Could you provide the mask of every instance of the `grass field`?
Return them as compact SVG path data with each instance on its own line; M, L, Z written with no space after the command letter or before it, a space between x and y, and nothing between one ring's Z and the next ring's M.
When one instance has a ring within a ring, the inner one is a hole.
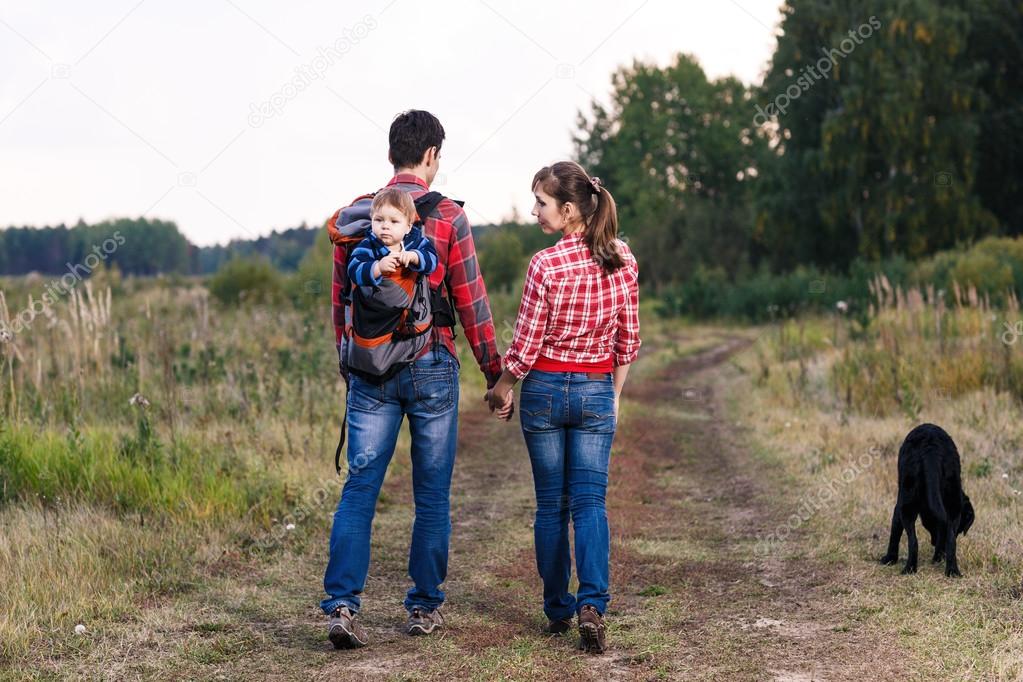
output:
M601 658L577 653L573 638L546 638L532 551L532 486L518 425L493 420L481 401L483 381L463 346L458 460L453 488L453 532L445 632L437 637L409 639L400 630L412 507L407 434L402 436L378 505L371 570L363 613L373 644L356 652L335 652L327 641L319 602L330 522L341 486L332 461L343 394L326 314L285 305L221 308L196 281L127 280L105 287L102 281L33 318L30 327L5 342L0 356L3 424L0 434L0 679L592 679L1023 679L1023 619L1020 615L1021 499L1020 371L1023 345L1001 340L1020 312L991 309L965 292L947 305L925 292L895 292L878 280L878 298L864 325L843 314L747 328L660 319L643 308L644 349L626 390L614 449L608 503L613 536L609 653ZM977 510L977 523L959 546L963 579L950 580L926 561L914 577L880 565L895 493L895 454L905 432L923 420L943 424L961 447L965 486ZM5 322L13 322L38 283L24 279L3 282ZM508 343L516 297L494 297L499 344Z

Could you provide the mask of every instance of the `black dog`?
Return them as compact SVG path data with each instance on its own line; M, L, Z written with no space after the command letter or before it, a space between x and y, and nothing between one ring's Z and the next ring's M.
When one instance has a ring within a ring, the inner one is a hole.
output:
M974 509L968 497L962 490L960 457L952 439L941 427L926 423L915 427L906 437L900 449L898 459L898 495L892 519L890 539L886 555L879 560L884 565L896 564L902 533L905 528L908 539L908 557L902 574L915 573L917 569L918 547L915 525L918 514L925 528L929 531L934 549L933 562L946 561L945 576L960 576L956 555L957 534L966 534L974 520Z

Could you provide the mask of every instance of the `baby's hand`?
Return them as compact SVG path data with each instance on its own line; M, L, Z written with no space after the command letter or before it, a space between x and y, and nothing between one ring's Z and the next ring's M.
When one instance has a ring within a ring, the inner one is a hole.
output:
M400 256L392 254L381 258L378 262L378 266L382 275L394 273L400 263Z
M403 266L407 267L419 265L420 261L418 254L414 251L405 251L398 255L398 260Z

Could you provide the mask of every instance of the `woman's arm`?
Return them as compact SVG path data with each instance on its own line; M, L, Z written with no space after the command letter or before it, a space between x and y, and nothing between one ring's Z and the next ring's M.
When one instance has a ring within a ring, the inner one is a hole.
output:
M510 419L513 407L513 399L512 390L517 381L526 375L538 356L547 327L549 312L547 305L547 283L539 260L535 255L531 260L526 274L521 302L511 343L504 357L504 370L492 390L488 391L485 398L490 404L491 410L498 410L498 416L504 419Z
M526 375L538 357L549 322L549 311L547 301L549 284L540 258L534 254L527 269L523 289L522 298L517 316L512 340L504 356L504 364L505 374L510 373L519 380Z
M613 376L615 396L615 409L616 421L619 411L620 396L626 382L631 363L637 358L641 342L639 334L640 328L639 316L638 275L638 265L634 258L630 258L627 267L629 293L619 316L613 356L615 368Z
M614 410L616 421L619 413L619 408L620 396L626 382L627 376L631 365L627 364L615 367L613 374L614 390Z
M495 386L487 392L484 399L488 401L491 411L497 411L497 416L505 420L510 419L513 410L514 402L514 398L512 394L513 388L519 379L508 370L504 370Z

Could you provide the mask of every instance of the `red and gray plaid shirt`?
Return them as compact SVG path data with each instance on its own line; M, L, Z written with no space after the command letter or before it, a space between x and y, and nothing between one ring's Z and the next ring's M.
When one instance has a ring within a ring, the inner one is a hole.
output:
M488 388L494 385L501 374L501 359L496 346L494 326L488 296L480 271L470 225L462 208L446 198L425 222L423 234L432 241L438 255L438 266L428 279L432 289L438 287L442 281L446 281L451 301L479 367L486 377ZM336 246L334 252L334 270L332 292L333 318L337 342L342 343L345 322L342 286L344 271L341 248ZM412 174L397 174L386 184L408 192L414 199L430 190L425 181ZM453 329L448 327L434 327L433 333L456 358ZM428 353L432 343L422 353Z
M614 366L630 365L637 358L640 345L638 307L638 264L627 245L620 239L617 243L626 265L607 275L592 257L581 234L565 236L554 245L535 254L527 270L523 294L512 342L505 355L505 369L521 380L540 356L557 362L585 364L606 362L611 357Z

